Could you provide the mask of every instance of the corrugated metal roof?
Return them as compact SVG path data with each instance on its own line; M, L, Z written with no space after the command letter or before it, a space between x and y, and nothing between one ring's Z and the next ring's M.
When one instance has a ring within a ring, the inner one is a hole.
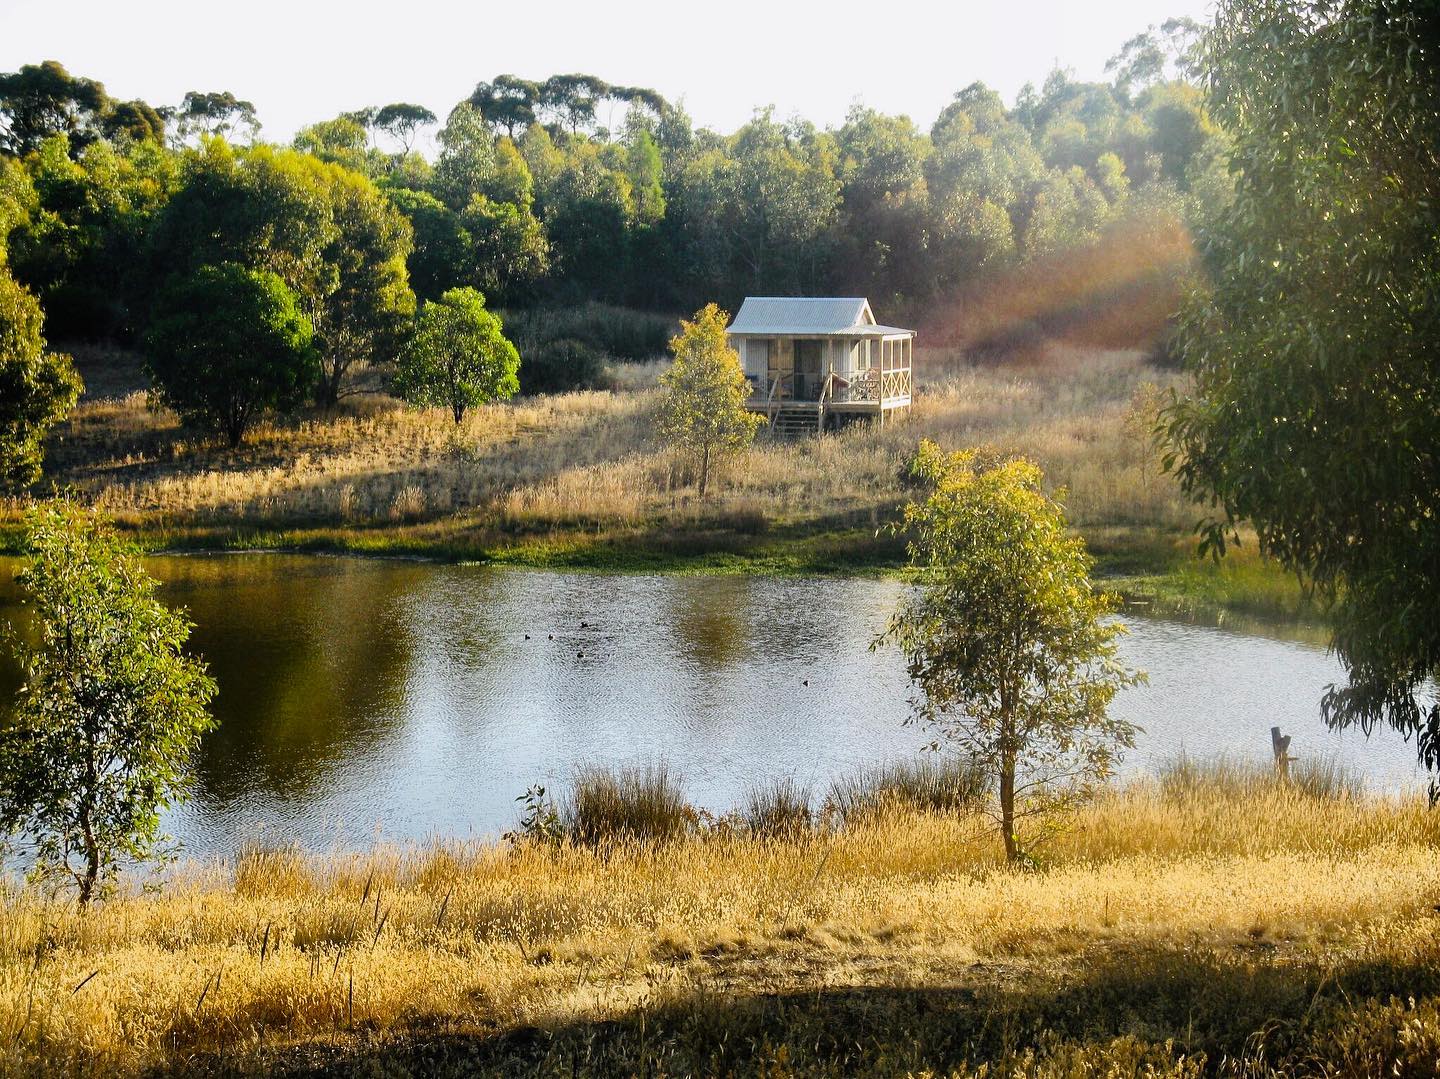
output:
M746 297L728 331L737 334L841 334L874 324L867 300L862 298Z
M916 330L876 324L853 327L849 332L854 335L861 336L915 335Z

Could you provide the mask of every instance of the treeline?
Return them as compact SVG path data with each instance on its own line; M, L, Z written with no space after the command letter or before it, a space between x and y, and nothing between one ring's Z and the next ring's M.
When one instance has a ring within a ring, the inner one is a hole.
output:
M0 77L0 245L15 278L42 301L51 339L139 340L166 281L229 261L277 274L298 298L325 363L316 398L333 403L353 366L392 353L417 303L468 285L509 311L593 302L666 312L692 311L711 299L730 306L746 294L865 294L898 316L914 317L999 268L1020 266L1090 242L1141 217L1184 221L1224 196L1223 137L1206 115L1200 90L1184 77L1197 26L1176 20L1132 38L1112 63L1113 82L1086 84L1059 70L1007 108L995 92L978 83L958 92L927 133L908 119L857 106L839 128L826 130L764 110L729 136L694 126L684 109L650 89L613 86L589 75L559 75L538 83L507 75L482 83L441 122L426 108L404 102L358 110L303 128L288 148L258 142L255 108L230 92L192 92L173 108L111 99L101 84L48 61ZM439 150L430 161L414 147L432 127Z

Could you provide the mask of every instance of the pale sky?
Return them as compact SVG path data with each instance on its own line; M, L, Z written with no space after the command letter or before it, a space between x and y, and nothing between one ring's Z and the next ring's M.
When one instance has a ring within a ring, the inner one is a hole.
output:
M255 103L266 140L288 141L298 127L364 106L404 100L426 105L441 118L479 82L507 72L538 80L555 73L584 71L616 84L649 86L684 104L697 124L728 133L746 121L757 106L774 105L780 120L797 113L821 126L838 125L856 100L888 113L905 113L926 129L957 90L979 79L999 91L1009 104L1025 81L1040 83L1056 63L1084 79L1101 79L1105 62L1132 35L1173 15L1206 20L1211 0L1012 0L1006 3L837 2L805 4L728 0L707 4L570 0L450 3L433 0L354 0L348 3L264 0L225 4L202 0L0 0L0 72L54 58L74 73L101 80L113 97L176 105L187 90L228 90Z

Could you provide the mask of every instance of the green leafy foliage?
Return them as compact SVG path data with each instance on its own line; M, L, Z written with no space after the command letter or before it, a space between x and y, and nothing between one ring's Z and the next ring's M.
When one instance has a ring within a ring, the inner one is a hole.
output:
M202 734L214 724L207 710L216 688L203 663L184 653L191 626L184 614L167 608L155 597L156 584L132 552L93 513L62 504L37 508L28 517L28 559L17 579L36 625L36 643L12 642L25 675L12 720L0 736L0 826L28 850L36 876L74 884L82 906L108 892L121 866L154 856L160 839L160 813L185 797L190 778L190 758Z
M486 309L483 294L469 287L447 290L439 301L427 301L423 306L413 334L401 353L395 380L396 393L413 404L449 408L457 425L467 409L490 401L508 399L518 391L519 353L504 335L500 318Z
M926 440L915 457L912 474L927 489L924 497L906 506L903 521L916 591L875 644L894 642L904 651L915 693L912 717L959 750L970 766L984 774L997 800L995 814L1009 861L1021 861L1065 807L1084 797L1113 772L1121 751L1132 746L1136 727L1107 713L1117 691L1144 678L1119 664L1116 642L1126 629L1110 617L1114 600L1092 587L1083 539L1067 534L1062 504L1043 490L1040 469L1026 460L1009 460L983 468L974 450L947 454Z
M1217 119L1230 131L1237 196L1203 233L1206 282L1187 303L1176 344L1193 379L1193 394L1171 406L1163 421L1181 486L1217 511L1204 526L1202 548L1221 555L1242 521L1253 523L1263 551L1297 573L1332 604L1335 649L1348 671L1350 684L1330 689L1322 705L1333 726L1389 724L1418 740L1419 758L1430 769L1440 768L1440 704L1424 688L1440 667L1440 417L1440 64L1435 11L1378 3L1226 0L1204 45Z
M68 356L47 352L42 334L44 316L37 301L0 266L0 485L11 491L31 485L40 476L44 436L74 405L83 386Z
M77 148L99 136L100 121L112 104L102 84L94 80L71 75L59 61L49 60L37 65L23 65L17 72L0 74L0 150L22 157L36 150L44 140L57 134L69 136Z
M312 330L293 293L276 274L231 263L199 268L192 276L175 278L160 296L154 321L146 340L148 369L157 398L195 427L224 436L232 447L238 445L248 430L269 413L296 409L308 398L319 374L318 358L312 346Z
M657 434L667 443L698 462L698 495L704 499L713 465L718 460L749 445L762 419L744 407L751 390L735 350L729 347L724 331L730 316L711 303L697 313L693 321L681 321L681 332L670 342L675 361L660 379L665 392L656 421Z
M466 284L508 309L597 303L669 312L691 310L711 297L732 304L745 294L866 294L900 321L970 303L964 293L998 270L1017 270L1080 245L1119 246L1152 219L1192 221L1228 197L1223 133L1212 123L1191 74L1190 24L1179 19L1138 36L1117 56L1115 84L1080 82L1058 70L1011 107L980 83L962 89L927 133L904 118L857 107L840 128L826 131L799 119L780 122L766 109L730 135L694 127L686 112L654 91L570 72L534 82L507 74L483 83L446 115L433 168L415 149L416 135L435 119L425 106L403 102L349 111L301 129L289 151L255 144L254 106L230 92L192 92L174 109L91 98L87 82L45 65L16 73L13 100L0 95L0 129L21 140L8 152L40 190L38 213L27 209L11 241L16 276L42 299L54 336L131 340L143 331L147 299L172 272L229 260L274 271L299 295L327 367L317 396L328 405L344 394L344 372L389 356L386 334L402 311L383 267L404 247L408 274L425 300ZM349 233L339 206L357 172L390 194L395 211L425 237L411 245L373 209L360 214L372 241ZM329 311L347 247L373 250L378 289ZM66 177L45 144L56 137L84 174ZM380 330L369 336L365 317L332 334L332 324L373 304ZM85 158L104 145L111 160ZM251 143L237 151L219 139Z
M346 375L356 364L388 359L415 307L406 266L413 234L408 221L368 178L300 152L264 146L238 151L215 139L185 157L185 183L155 222L151 257L168 273L184 273L202 266L231 262L276 273L294 293L313 330L323 372L316 385L320 404L332 406L342 394Z

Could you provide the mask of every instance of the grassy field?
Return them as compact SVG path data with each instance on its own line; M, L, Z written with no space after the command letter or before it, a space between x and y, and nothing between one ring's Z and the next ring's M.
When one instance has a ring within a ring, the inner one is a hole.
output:
M132 894L84 914L13 891L0 900L0 1066L8 1074L98 1073L633 1074L1088 1076L1434 1075L1440 1052L1440 820L1418 797L1366 799L1333 778L1284 787L1254 774L1181 765L1160 780L1115 791L1080 813L1027 872L1003 867L989 822L970 809L936 814L891 800L820 824L757 834L742 822L695 824L663 843L468 845L311 858L285 851L250 850L233 863L186 868L162 894Z
M688 467L655 445L650 430L660 363L618 365L614 389L529 399L479 410L457 426L442 410L416 411L381 393L352 397L338 413L265 426L234 452L192 436L170 414L149 409L133 355L79 349L88 391L80 406L51 439L47 483L78 491L154 548L287 548L413 555L553 567L684 572L878 573L896 570L904 557L899 541L881 530L906 497L905 468L919 438L1032 456L1053 484L1067 489L1071 520L1090 542L1101 572L1176 609L1237 609L1289 616L1304 608L1298 588L1248 552L1219 569L1195 562L1190 530L1198 514L1161 471L1149 436L1157 403L1176 375L1148 366L1142 353L1050 345L1005 363L974 365L960 351L918 350L920 385L913 416L884 428L858 427L819 440L761 441L725 466L706 501L698 501ZM13 504L0 519L13 544L19 507Z

